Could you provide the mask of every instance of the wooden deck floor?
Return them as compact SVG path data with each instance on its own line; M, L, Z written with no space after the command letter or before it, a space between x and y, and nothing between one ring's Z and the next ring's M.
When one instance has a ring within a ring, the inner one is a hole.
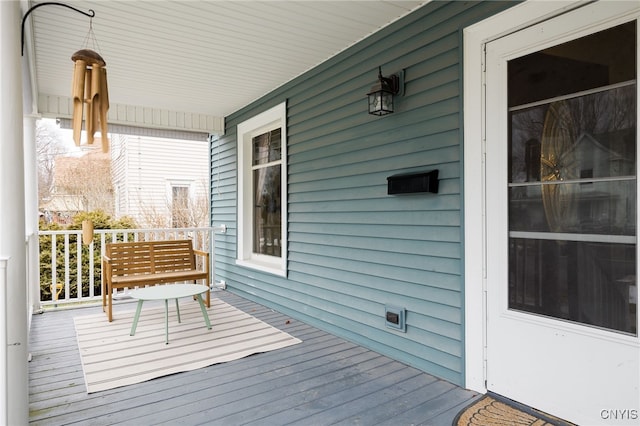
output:
M147 382L87 395L75 335L73 317L100 312L100 307L56 311L34 316L30 342L30 423L42 425L82 424L87 425L128 424L136 426L158 424L280 425L289 424L314 425L339 424L380 425L450 425L458 411L478 395L364 348L297 321L226 291L216 291L213 295L262 320L303 340L302 344L192 371L159 378ZM132 304L122 304L115 309L134 309Z

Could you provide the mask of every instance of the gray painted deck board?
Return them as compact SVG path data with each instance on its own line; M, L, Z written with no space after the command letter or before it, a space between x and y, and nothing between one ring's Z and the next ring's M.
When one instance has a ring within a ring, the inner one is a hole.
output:
M36 425L87 424L99 425L200 424L238 425L243 424L270 425L295 424L313 425L336 424L408 424L449 425L459 410L477 397L476 393L465 390L401 363L225 291L216 291L215 296L264 321L303 340L301 344L189 372L166 376L143 383L91 394L86 393L73 322L75 316L92 314L100 311L99 307L52 311L34 316L30 341L30 352L33 358L29 365L30 423ZM116 306L116 320L118 310L133 309L133 305L124 303Z

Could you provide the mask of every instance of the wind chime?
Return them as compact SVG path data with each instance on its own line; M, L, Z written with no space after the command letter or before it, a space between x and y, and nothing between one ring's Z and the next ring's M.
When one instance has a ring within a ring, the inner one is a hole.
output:
M109 105L106 64L103 58L93 50L85 48L74 53L71 58L75 63L73 75L72 90L73 112L73 138L76 145L80 145L83 117L85 117L85 128L88 144L93 144L95 132L100 128L103 152L108 152L107 123L107 113ZM90 29L85 42L85 46L90 36L94 46L96 43L91 22Z
M86 48L90 39L92 43L92 47L96 48L97 43L91 22L96 13L91 9L86 12L64 3L56 2L42 2L31 7L22 18L21 29L21 35L22 55L24 55L25 36L25 24L28 16L39 7L48 6L60 6L73 10L90 18L90 26L89 31L84 41L85 48L74 53L71 58L75 63L72 86L73 114L73 136L76 146L80 145L83 117L86 116L85 129L87 133L87 144L93 144L95 132L100 128L103 153L108 151L107 124L107 112L109 108L109 101L108 97L106 63L103 58L93 50Z

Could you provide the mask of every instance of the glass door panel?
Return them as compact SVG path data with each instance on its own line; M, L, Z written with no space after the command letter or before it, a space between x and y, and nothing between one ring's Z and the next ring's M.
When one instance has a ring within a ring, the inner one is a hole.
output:
M509 309L527 312L637 335L636 264L636 139L637 135L636 68L636 25L634 21L513 60L508 62L509 104Z

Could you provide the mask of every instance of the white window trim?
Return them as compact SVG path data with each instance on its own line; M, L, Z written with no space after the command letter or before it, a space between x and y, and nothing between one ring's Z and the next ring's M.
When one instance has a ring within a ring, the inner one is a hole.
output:
M237 252L236 264L242 266L286 277L287 269L287 179L287 138L286 101L272 108L239 124L237 128L238 169L238 219ZM252 179L251 154L252 144L252 138L276 128L281 128L282 143L281 148L281 225L281 251L281 257L271 256L253 253L253 247L252 240L253 236Z
M171 178L167 179L166 192L166 207L164 207L168 213L172 227L175 219L173 215L174 213L174 205L173 188L187 188L188 194L187 192L188 202L191 203L194 201L194 190L193 186L194 182L190 179L178 179Z
M194 181L190 179L172 179L167 179L165 188L166 194L165 196L168 201L168 204L171 205L173 201L173 187L184 187L188 188L188 192L189 200L192 201L194 197Z

